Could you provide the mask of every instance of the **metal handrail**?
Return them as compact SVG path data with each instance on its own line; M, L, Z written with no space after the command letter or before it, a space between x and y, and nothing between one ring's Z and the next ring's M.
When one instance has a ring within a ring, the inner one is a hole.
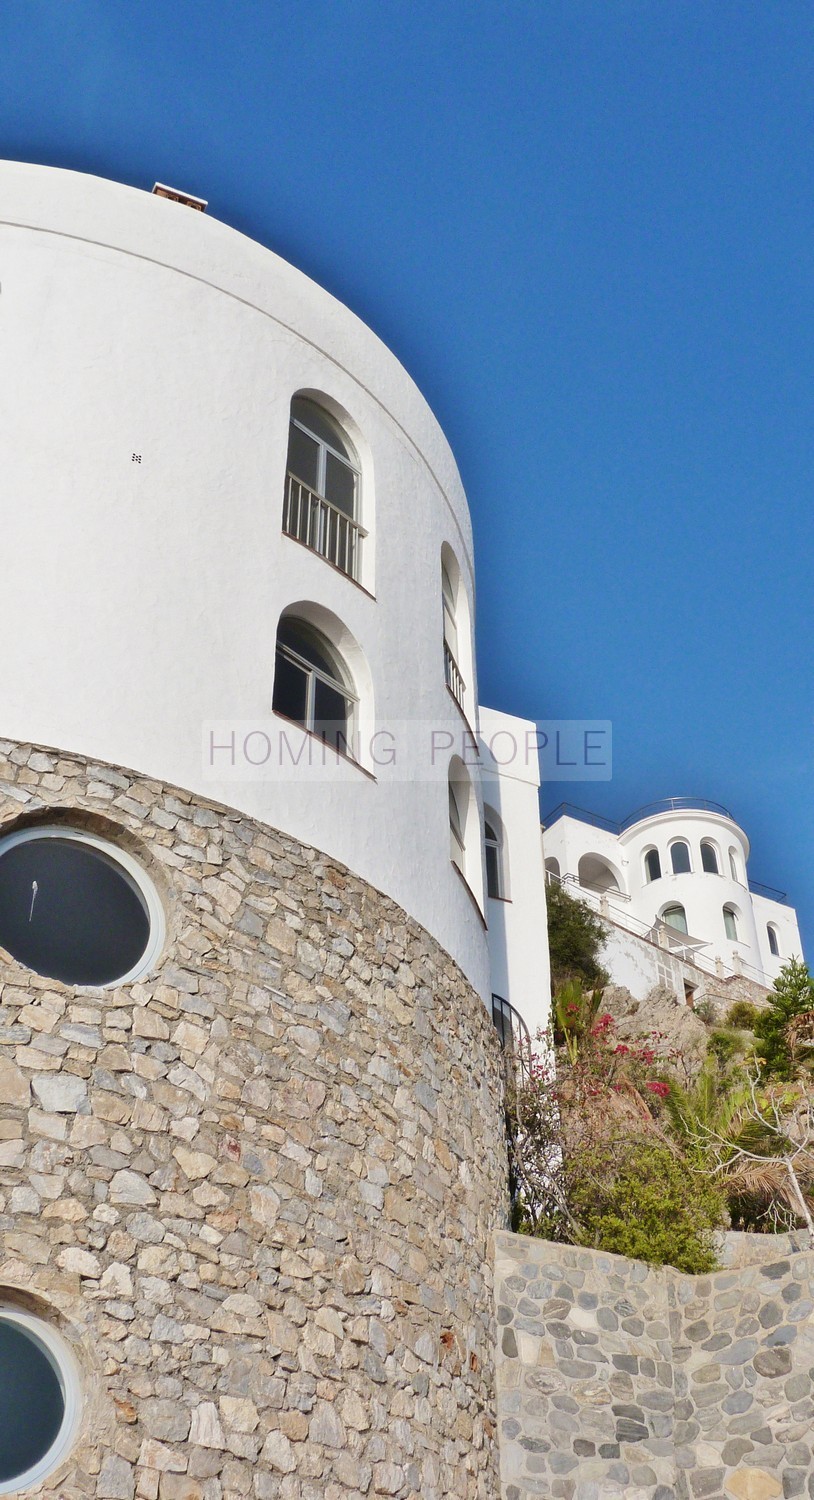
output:
M518 1084L524 1084L529 1078L531 1063L531 1037L525 1022L515 1007L501 996L492 993L492 1016L499 1038L507 1071L514 1074L514 1081Z
M678 940L681 947L691 948L692 957L681 960L714 978L725 979L737 977L752 978L764 988L771 989L774 977L742 959L738 970L691 947L692 943L703 942L708 948L709 942L683 934L658 918L649 924L616 904L623 895L616 891L597 892L580 884L573 875L557 876L553 871L547 871L547 880L575 891L575 899L581 900L598 913L601 919L657 947L664 947L658 940L659 932ZM686 937L686 945L679 942L682 937ZM664 949L676 956L672 948Z
M286 534L325 558L354 581L358 582L361 560L361 543L367 532L360 524L324 497L313 491L289 471L287 476L284 500L283 529Z
M448 686L460 708L464 709L465 684L452 652L446 640L444 645L445 679Z
M787 893L750 878L748 881L748 888L750 891L782 904L788 904Z

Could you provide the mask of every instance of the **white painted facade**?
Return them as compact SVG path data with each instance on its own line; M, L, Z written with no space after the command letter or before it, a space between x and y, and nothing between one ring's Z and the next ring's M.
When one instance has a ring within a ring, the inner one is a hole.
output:
M520 1011L532 1036L547 1026L550 1008L550 971L545 910L545 876L542 847L539 835L539 774L537 756L527 753L527 747L534 742L534 724L483 707L480 712L480 738L485 823L494 830L500 841L500 895L486 899L493 993L508 999Z
M3 736L78 752L154 775L242 810L327 852L395 899L439 940L487 1001L493 989L486 924L480 768L467 751L477 727L472 538L467 504L450 448L423 398L396 359L355 315L279 257L211 217L161 197L81 174L16 163L0 164L0 453L6 569L4 599L8 630L0 673ZM358 458L362 539L358 582L282 529L292 397L304 394L335 418ZM357 700L358 762L317 751L317 763L248 765L246 734L281 730L293 755L313 751L313 737L271 714L277 626L286 611L312 623L336 650ZM539 822L531 783L511 780L501 801L522 868ZM521 1011L541 945L509 959L507 947L523 941L515 916L505 927L501 982ZM454 758L467 789L465 881L450 860L448 770ZM460 707L445 681L442 556L455 593ZM449 733L439 753L428 754L430 735Z
M552 876L560 878L619 926L681 959L722 977L739 974L769 988L785 961L802 953L796 914L779 893L769 895L750 890L747 872L750 845L746 834L723 808L687 799L672 799L616 825L598 826L603 822L569 807L543 829L545 865ZM645 956L618 938L619 961L614 969L612 943L606 961L614 981L631 987L626 978L616 976L631 963L649 971ZM773 933L778 953L771 952L769 930Z

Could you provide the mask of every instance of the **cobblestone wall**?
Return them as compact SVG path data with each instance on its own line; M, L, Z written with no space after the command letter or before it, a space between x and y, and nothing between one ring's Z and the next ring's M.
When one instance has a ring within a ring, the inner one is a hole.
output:
M254 822L150 780L72 756L0 743L0 832L46 812L120 841L147 863L167 905L169 936L160 963L144 981L107 991L78 990L38 977L0 953L0 1294L38 1310L64 1330L83 1370L83 1423L71 1457L43 1486L67 1498L164 1500L353 1500L372 1495L408 1500L493 1500L497 1493L489 1234L506 1209L497 1040L487 1011L445 953L395 905L334 862Z
M812 1368L814 1364L814 1256L801 1236L737 1237L726 1258L734 1263L712 1276L692 1277L621 1258L502 1233L497 1236L498 1406L504 1500L546 1495L565 1500L608 1500L621 1495L647 1500L765 1500L814 1494Z

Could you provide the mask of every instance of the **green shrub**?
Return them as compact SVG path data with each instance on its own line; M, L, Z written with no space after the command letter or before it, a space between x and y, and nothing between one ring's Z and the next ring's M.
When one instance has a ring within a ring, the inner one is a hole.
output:
M757 1018L754 1029L757 1040L757 1051L761 1059L763 1074L766 1078L790 1079L795 1073L795 1064L788 1028L796 1019L814 1011L814 982L805 963L801 959L791 958L782 968L770 993L768 1006Z
M598 960L606 933L605 925L584 902L573 896L557 881L551 881L547 887L548 934L551 966L552 986L555 991L572 979L579 979L589 989L600 989L608 983L608 974Z
M607 1143L593 1161L585 1161L578 1181L573 1187L571 1208L581 1227L581 1242L591 1247L696 1274L714 1270L716 1261L711 1235L727 1218L723 1196L713 1181L662 1142L643 1139L624 1146L618 1141Z
M744 1056L744 1041L738 1030L718 1028L710 1033L708 1048L723 1070L735 1059Z
M755 1024L761 1013L757 1007L749 1002L741 1000L732 1004L725 1018L727 1026L736 1029L754 1031Z

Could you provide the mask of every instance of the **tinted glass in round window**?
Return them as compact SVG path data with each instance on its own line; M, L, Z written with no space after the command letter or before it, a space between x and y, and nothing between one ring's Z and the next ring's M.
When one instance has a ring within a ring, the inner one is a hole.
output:
M0 844L0 943L18 961L38 973L71 985L105 986L121 980L138 968L150 940L151 926L147 903L135 880L119 860L91 842L75 836L30 833Z
M0 1486L13 1489L13 1482L41 1464L59 1437L65 1415L65 1395L57 1367L43 1345L20 1324L0 1314Z

